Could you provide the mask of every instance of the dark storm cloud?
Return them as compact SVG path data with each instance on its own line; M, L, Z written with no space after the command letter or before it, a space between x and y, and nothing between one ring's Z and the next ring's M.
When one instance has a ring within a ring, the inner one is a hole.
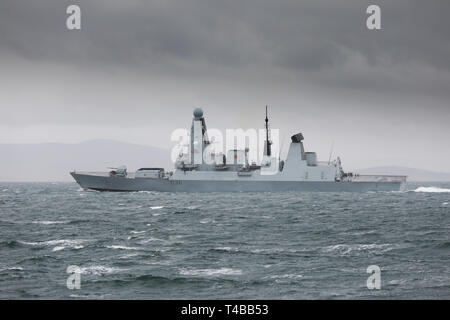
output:
M72 63L113 64L158 66L159 70L170 70L177 66L186 68L209 64L233 68L248 65L279 67L292 71L319 71L339 65L350 59L352 54L360 54L370 65L415 63L429 65L439 69L450 70L449 52L449 37L450 23L446 16L450 9L450 1L369 1L381 5L383 31L371 32L365 28L367 1L329 1L319 0L303 1L283 0L279 1L251 0L227 1L193 0L125 1L98 0L94 1L20 0L5 0L0 3L1 50L15 53L30 59L60 60L65 63ZM82 32L72 32L65 30L65 8L72 3L79 3L82 9Z
M262 119L256 117L267 103L274 114L274 124L291 134L300 129L307 133L309 146L322 146L321 155L329 152L326 141L336 140L345 159L354 159L353 166L365 167L369 163L401 164L421 167L433 160L436 167L447 168L450 113L450 38L449 1L389 0L129 0L1 0L0 6L0 138L4 141L74 141L78 139L111 138L133 142L140 136L142 143L167 146L171 131L177 127L184 127L194 105L204 106L211 127L232 128L259 128ZM79 4L82 11L82 31L66 30L66 7L71 4ZM366 27L366 9L370 3L381 5L381 31L369 31Z
M265 88L290 85L294 87L315 86L317 91L334 90L397 96L410 97L414 95L429 96L437 100L448 99L450 94L450 22L446 16L450 10L450 2L435 0L425 2L417 0L377 1L343 0L310 0L306 1L284 0L229 0L225 1L197 0L155 0L151 1L87 0L72 1L42 0L5 0L0 3L0 62L5 70L22 71L26 69L17 61L10 62L11 57L24 59L33 63L46 63L50 74L52 65L83 70L85 79L89 79L89 72L119 70L152 77L161 76L169 82L176 79L194 83L213 79L219 83L256 83ZM382 31L370 31L365 27L366 9L370 2L382 6ZM65 27L67 5L78 3L82 10L82 31L68 31Z

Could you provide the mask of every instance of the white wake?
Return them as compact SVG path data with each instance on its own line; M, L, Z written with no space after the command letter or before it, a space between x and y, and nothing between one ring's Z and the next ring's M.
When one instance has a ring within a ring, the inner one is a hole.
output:
M433 193L450 193L450 189L441 188L435 187L419 187L416 189L412 191L416 192Z

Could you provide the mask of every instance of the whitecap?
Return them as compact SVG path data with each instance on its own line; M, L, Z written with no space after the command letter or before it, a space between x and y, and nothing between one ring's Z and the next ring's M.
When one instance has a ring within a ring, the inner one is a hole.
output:
M37 242L32 242L18 241L20 243L25 245L29 245L36 246L41 244Z
M63 246L57 246L52 249L53 252L64 250L67 247ZM75 246L70 246L70 248L75 249L80 249L85 247L81 245L73 245Z
M39 246L60 246L69 247L77 249L82 248L81 244L89 240L81 239L68 240L66 239L62 239L60 240L53 240L38 242L32 242L18 241L18 242L26 245Z
M80 268L80 272L81 274L92 275L96 275L109 274L119 272L126 270L127 269L124 269L109 267L98 265L92 265L94 266L82 267Z
M269 249L261 248L256 248L258 249L254 249L250 250L251 253L260 254L274 254L286 252L289 253L295 253L303 250L298 249L296 250L292 249L278 248L267 248Z
M119 256L119 259L126 259L132 257L138 256L140 254L136 253L131 253L133 254L128 254L121 256Z
M154 213L151 215L155 217L158 216L165 215L168 213L164 212L160 212L162 213Z
M72 247L78 247L79 245L80 244L87 241L82 239L68 240L62 239L64 240L53 240L42 242L40 243L42 244L51 246L60 244Z
M238 248L230 247L218 247L216 248L215 249L215 250L224 251L232 252L236 252L240 250Z
M45 220L43 221L36 220L31 223L36 224L50 225L55 224L63 224L68 222L66 221L47 221Z
M77 298L77 299L81 298L85 299L89 299L93 300L94 299L102 299L107 296L111 296L112 294L93 295L88 294L86 295L72 294L68 296L72 298Z
M3 268L0 269L0 272L5 271L22 271L23 269L22 267L14 266L13 267L9 267Z
M416 189L412 191L416 192L431 193L449 193L450 191L450 189L441 188L431 186L433 187L419 187Z
M401 285L407 283L407 280L403 279L399 280L392 280L388 282L388 284L393 285Z
M341 244L337 244L339 245L328 246L323 248L324 253L325 252L337 252L342 255L344 255L348 254L353 251L375 250L377 250L381 252L385 252L391 250L393 245L389 244L357 244L353 245Z
M112 246L108 246L106 247L112 249L127 250L137 250L139 249L135 247L131 247L116 245L110 245Z
M229 268L221 268L219 269L189 269L191 270L185 269L181 269L180 272L181 275L198 276L207 276L228 275L242 275L242 270Z
M7 270L21 271L24 269L21 267L11 267L7 268Z
M144 244L154 241L163 241L163 240L158 238L150 237L150 238L143 240L142 240L138 243L143 244Z
M299 274L284 274L280 275L274 275L268 277L271 279L296 279L303 278L303 275Z

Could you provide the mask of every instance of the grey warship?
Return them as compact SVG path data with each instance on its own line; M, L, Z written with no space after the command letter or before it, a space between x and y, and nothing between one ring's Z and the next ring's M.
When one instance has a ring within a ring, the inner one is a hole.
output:
M132 173L128 173L126 167L122 166L112 171L100 172L86 172L74 171L69 173L82 188L100 191L150 191L173 192L286 192L290 191L307 192L348 192L399 191L403 189L406 182L406 176L378 175L361 175L344 172L339 157L332 161L324 162L318 161L316 152L305 152L302 133L293 134L286 159L282 160L272 155L270 135L266 106L264 152L262 160L259 164L249 163L248 154L249 148L229 150L227 155L212 155L212 161L205 161L203 156L197 156L211 144L208 138L205 119L200 108L194 110L189 140L190 145L187 152L180 154L175 162L175 167L173 171L167 171L163 168L141 168Z

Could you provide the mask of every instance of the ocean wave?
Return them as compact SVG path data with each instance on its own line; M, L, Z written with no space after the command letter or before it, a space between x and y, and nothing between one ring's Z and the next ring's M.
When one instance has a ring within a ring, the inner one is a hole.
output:
M166 212L163 212L159 213L154 213L151 215L155 217L158 216L165 215L168 213Z
M60 251L66 248L77 249L81 249L85 247L81 244L90 240L80 239L69 240L65 239L60 239L62 240L51 240L47 241L35 242L17 241L20 243L25 245L36 246L56 246L51 250L55 252Z
M0 247L13 248L18 247L24 244L25 243L19 242L21 241L10 240L0 241Z
M68 297L79 299L91 299L89 300L98 299L103 299L108 296L111 296L112 294L93 295L89 294L83 295L76 294L72 294Z
M31 223L36 224L50 225L55 224L61 224L68 223L68 221L48 221L44 220L42 221L36 220Z
M278 247L280 248L260 248L252 249L248 252L255 254L270 254L268 255L275 254L295 254L297 253L310 251L312 249L305 248L291 249Z
M130 253L132 254L128 254L121 256L117 257L120 259L126 259L138 256L140 254L138 253Z
M213 249L219 251L234 252L238 252L239 250L238 248L232 247L217 247Z
M447 249L450 248L450 241L446 241L441 243L438 245L438 249L439 248Z
M89 240L81 239L68 240L66 239L63 239L59 240L53 240L37 242L31 242L19 241L20 243L28 245L37 246L51 246L60 244L70 246L77 245L84 242L88 241Z
M53 252L60 251L67 248L73 249L77 249L76 250L84 248L84 246L82 245L73 245L69 246L55 246L52 250Z
M208 276L227 275L242 275L242 270L238 269L226 268L220 268L218 269L181 269L180 272L181 275L194 276Z
M110 245L112 246L108 246L106 247L112 249L127 250L139 250L138 248L134 247L130 247L118 245Z
M332 252L330 253L336 252L342 255L346 255L349 254L354 251L370 251L385 252L389 251L393 249L393 246L390 244L357 244L353 245L341 244L337 244L339 245L335 245L324 247L323 250L325 252Z
M215 220L208 218L206 218L199 221L202 225L203 224L214 223L215 221Z
M123 269L110 267L99 265L95 265L91 266L83 267L80 268L80 272L81 274L90 275L97 275L110 274L119 272L127 270L128 269Z
M10 267L0 268L0 272L7 271L23 271L23 268L18 266L12 266L14 267Z
M272 275L264 278L277 279L298 279L303 278L303 275L299 274L284 274L280 275Z
M413 190L414 192L431 193L450 193L450 189L435 187L431 186L433 187L418 187L417 189Z
M402 285L408 282L407 281L406 279L394 279L396 280L392 280L387 283L390 285Z
M150 237L150 238L142 240L138 243L143 244L144 244L154 241L164 241L163 239L155 238L154 237Z
M145 231L130 231L130 233L135 234L141 234L147 232Z

